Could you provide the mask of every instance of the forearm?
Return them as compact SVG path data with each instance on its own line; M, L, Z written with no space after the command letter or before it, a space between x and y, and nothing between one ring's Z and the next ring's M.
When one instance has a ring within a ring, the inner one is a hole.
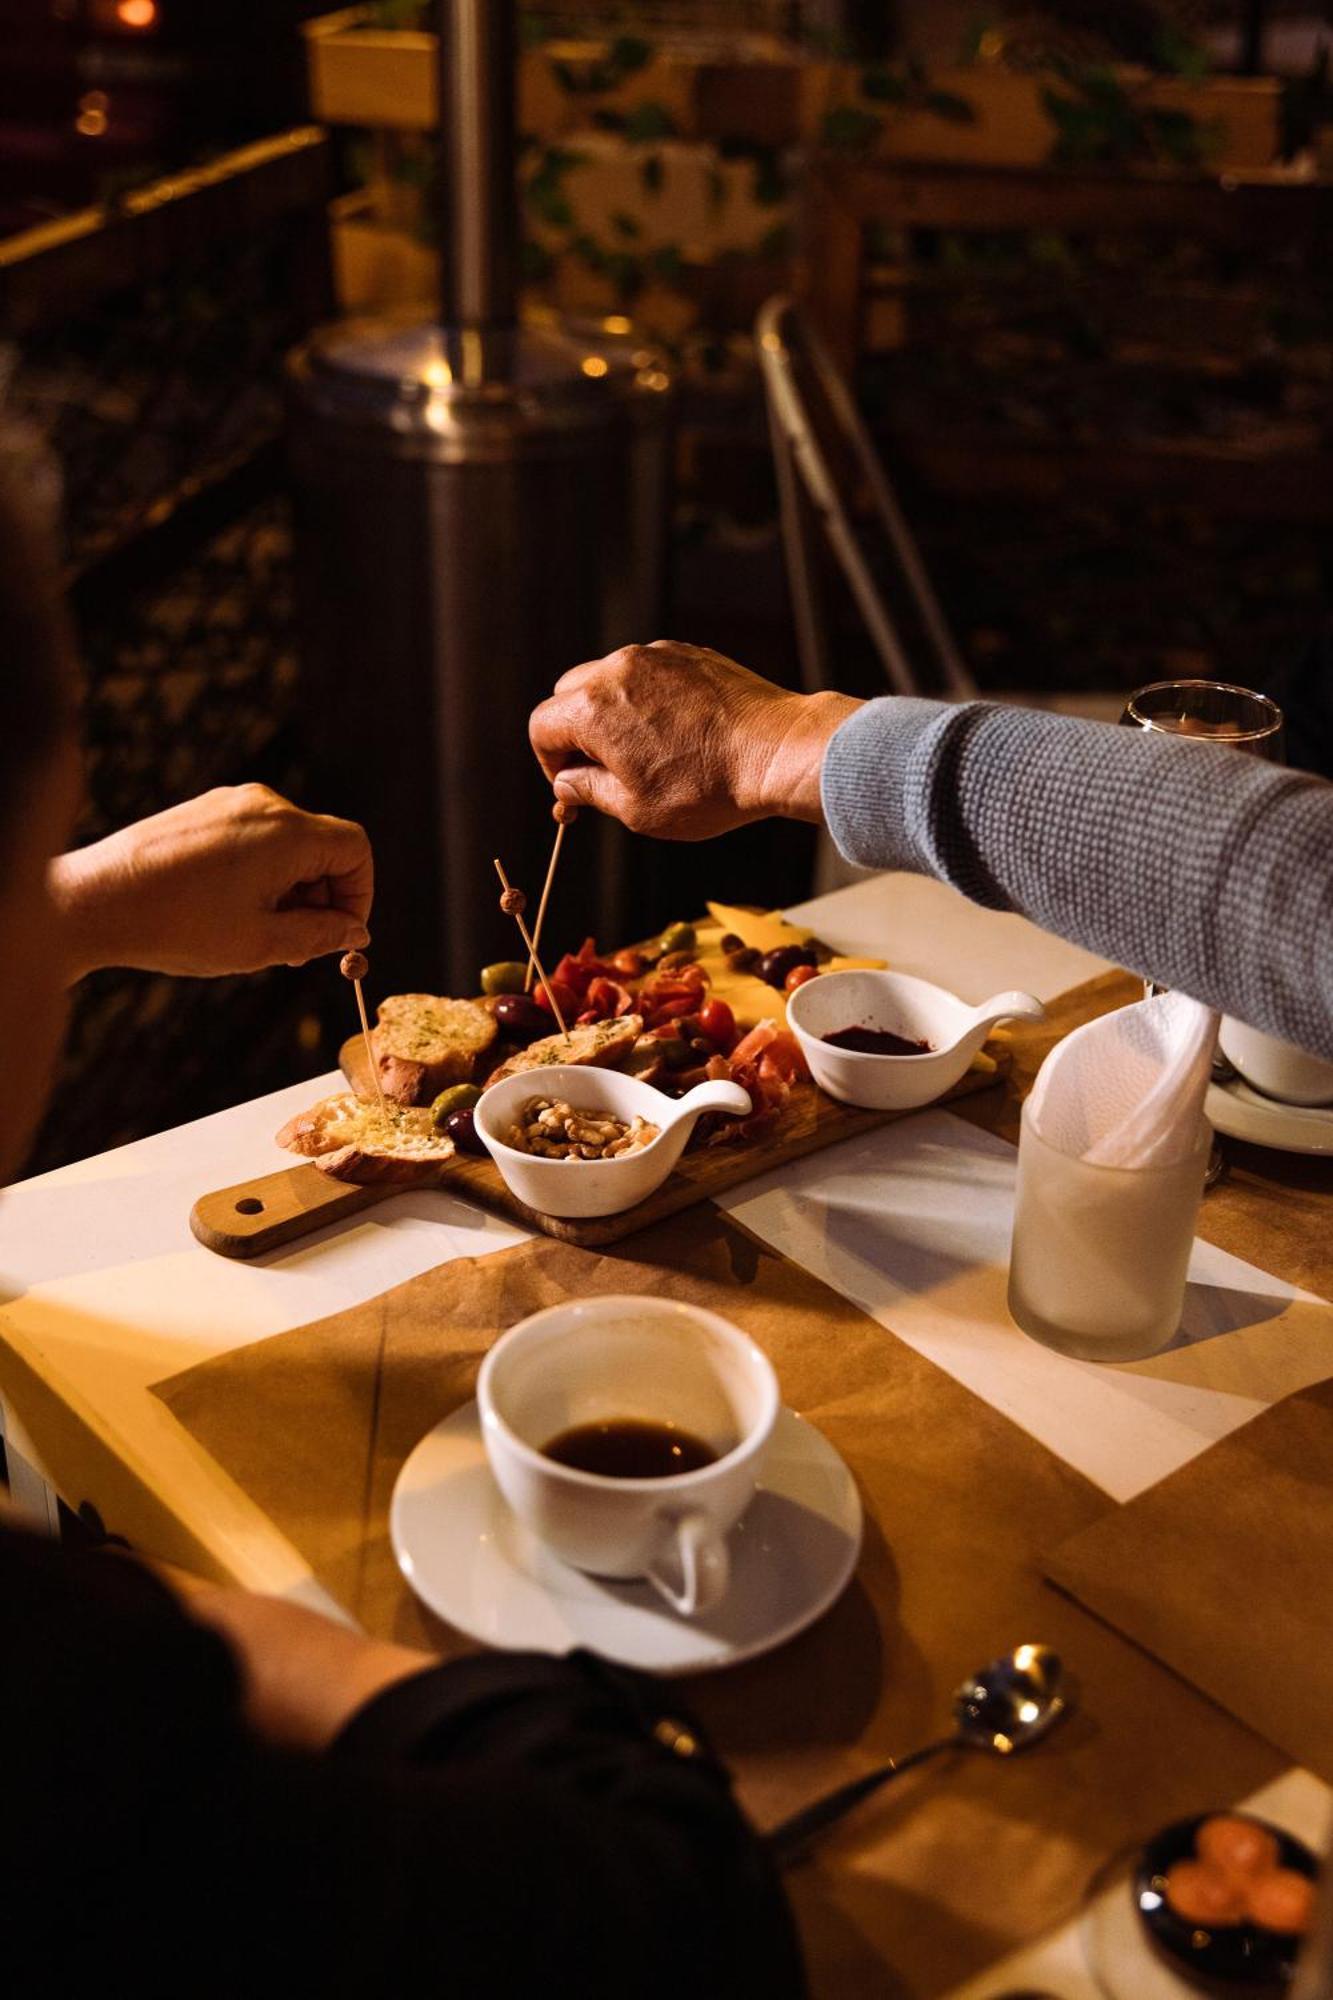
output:
M60 918L64 942L67 982L72 985L91 972L124 961L108 921L108 904L103 885L109 872L114 876L117 867L114 835L104 841L55 857L48 867L48 889Z
M1333 785L1222 749L1019 708L891 700L870 703L840 728L825 753L821 789L826 819L843 855L857 864L932 874L983 905L1019 912L1051 931L1321 1054L1333 1057Z

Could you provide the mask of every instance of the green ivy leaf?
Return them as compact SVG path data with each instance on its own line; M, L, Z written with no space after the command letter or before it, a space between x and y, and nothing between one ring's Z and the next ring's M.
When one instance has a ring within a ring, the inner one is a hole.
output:
M574 212L568 198L556 189L535 182L530 184L527 193L528 204L533 213L550 227L561 229L572 228L574 221Z
M976 109L970 101L956 94L940 90L931 90L926 93L922 101L924 108L935 116L953 124L968 125L976 122Z
M579 233L572 238L570 248L585 266L596 273L601 274L607 270L608 262L608 255L595 240L585 233Z
M669 244L660 246L652 253L651 266L656 276L669 283L679 278L683 269L683 257L678 246Z
M610 48L608 60L611 67L621 79L636 73L648 65L654 54L653 45L645 39L629 34L622 34L615 39Z
M625 118L624 135L633 142L645 142L675 136L677 129L675 121L665 106L653 101L648 101L634 107Z
M905 103L909 94L909 87L905 77L885 67L875 67L864 72L861 78L861 94L874 102L889 103Z
M825 145L843 151L864 151L872 145L882 129L883 120L878 116L854 105L836 106L826 112L822 124L822 138Z
M632 216L623 212L615 212L611 218L612 225L619 235L627 239L637 239L642 233L640 223Z
M664 181L664 165L660 154L652 154L640 161L639 172L640 184L646 194L654 196L660 194Z
M776 147L757 147L754 154L754 171L752 195L758 205L768 207L776 206L786 199L788 191L781 153Z
M1207 47L1192 37L1179 22L1167 19L1159 23L1154 42L1154 56L1156 65L1166 72L1193 81L1199 81L1210 73L1211 61Z

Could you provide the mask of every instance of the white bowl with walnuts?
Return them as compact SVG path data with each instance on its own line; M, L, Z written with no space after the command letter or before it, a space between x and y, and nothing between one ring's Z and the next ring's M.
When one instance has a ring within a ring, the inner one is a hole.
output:
M483 1092L474 1112L475 1128L511 1193L529 1209L562 1219L586 1219L620 1213L640 1203L660 1187L676 1165L700 1115L710 1111L745 1117L753 1108L749 1094L737 1084L723 1081L702 1083L677 1101L637 1078L592 1066L551 1065L509 1076Z

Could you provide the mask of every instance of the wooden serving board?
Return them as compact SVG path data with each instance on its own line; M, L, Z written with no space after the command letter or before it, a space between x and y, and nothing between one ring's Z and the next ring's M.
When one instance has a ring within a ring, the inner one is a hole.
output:
M441 1187L561 1240L587 1248L607 1245L797 1158L912 1113L871 1111L839 1104L808 1083L796 1085L778 1122L754 1140L687 1152L662 1186L640 1204L618 1215L584 1220L561 1220L530 1210L508 1190L490 1159L453 1157L420 1182L361 1186L336 1181L313 1163L296 1164L264 1177L199 1197L190 1216L195 1237L210 1250L234 1258L253 1258L391 1197L424 1185ZM992 1086L1007 1067L1007 1053L997 1048L977 1059L972 1069L939 1102L946 1104ZM349 1044L348 1079L356 1072Z

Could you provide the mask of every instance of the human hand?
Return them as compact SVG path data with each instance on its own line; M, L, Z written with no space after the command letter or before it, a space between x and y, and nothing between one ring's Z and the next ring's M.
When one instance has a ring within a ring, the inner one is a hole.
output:
M373 859L365 832L352 822L302 811L262 784L216 789L131 826L87 848L58 857L52 865L49 886L64 923L71 978L111 964L196 977L251 972L279 963L299 965L318 955L366 947L373 888Z
M591 806L619 819L635 833L685 840L702 840L771 814L818 822L821 816L819 778L827 741L859 703L834 693L805 696L778 688L710 649L661 641L627 648L567 672L529 720L531 744L559 799Z

